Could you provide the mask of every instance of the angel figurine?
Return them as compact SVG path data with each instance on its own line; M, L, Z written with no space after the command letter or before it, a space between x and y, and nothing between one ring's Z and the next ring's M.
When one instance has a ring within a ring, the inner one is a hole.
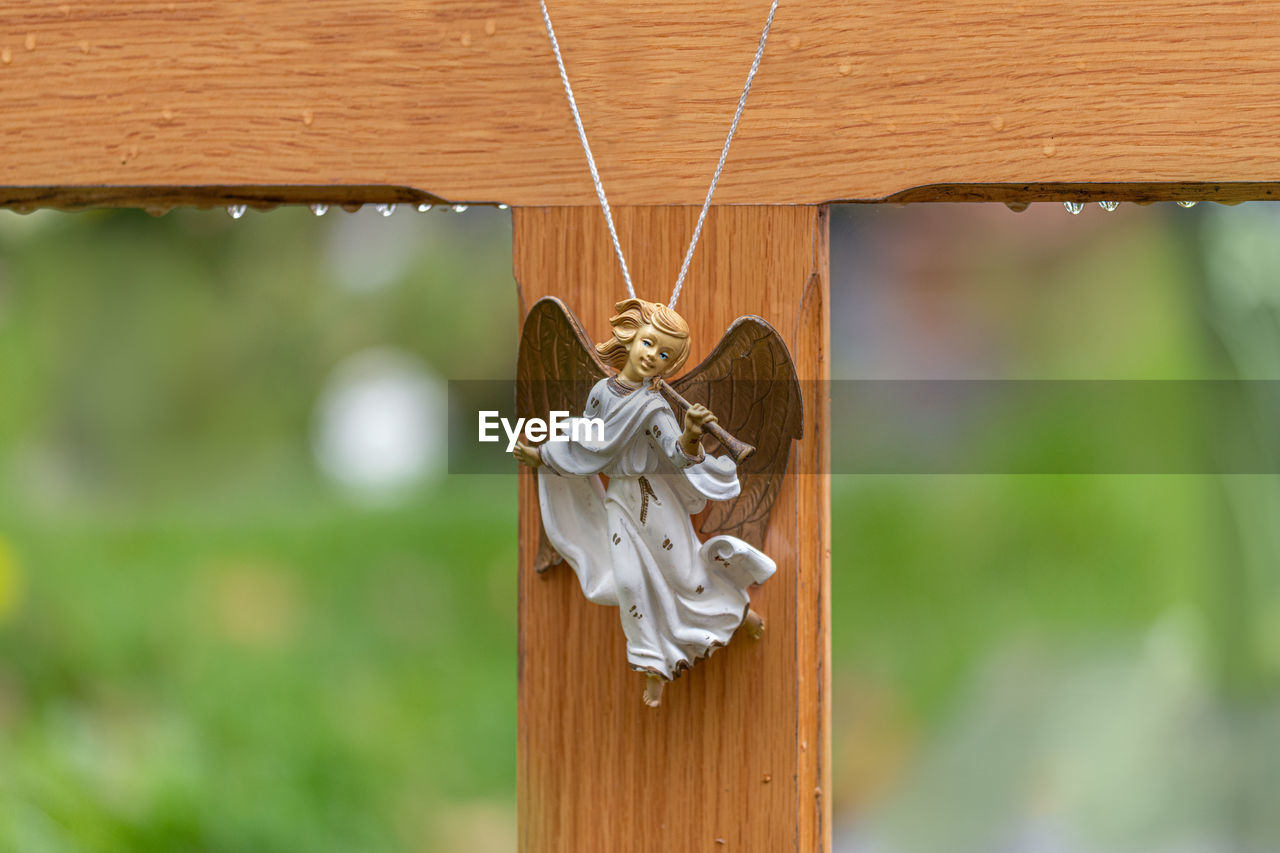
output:
M557 299L545 298L533 307L523 329L518 371L518 415L544 418L552 411L583 410L582 418L603 422L603 431L565 429L563 437L535 447L517 441L513 456L536 471L543 532L535 565L540 572L563 560L573 569L589 602L619 608L629 665L647 676L642 698L648 707L658 707L665 684L725 644L740 628L759 639L765 622L751 607L748 589L775 574L776 564L760 548L793 439L801 436L800 393L789 354L777 333L759 317L741 317L702 365L670 386L664 380L682 367L690 351L689 324L668 306L632 298L617 304L610 339L594 346L572 313ZM718 421L726 413L733 431L753 430L756 448L738 442ZM701 445L708 433L731 455L711 455ZM692 521L710 501L714 508L701 519L702 542ZM685 401L681 392L709 401L717 410ZM671 400L684 410L680 420L673 411Z

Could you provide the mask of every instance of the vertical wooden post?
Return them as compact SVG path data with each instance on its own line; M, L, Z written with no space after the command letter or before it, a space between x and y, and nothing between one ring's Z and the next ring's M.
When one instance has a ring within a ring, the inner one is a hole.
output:
M772 323L788 342L805 392L805 437L794 446L789 475L776 503L765 548L780 567L776 575L753 593L754 605L768 620L764 638L759 643L741 636L668 686L661 709L647 710L639 701L644 679L628 668L618 610L587 603L571 570L561 565L538 577L530 568L539 518L532 475L521 474L518 791L520 850L529 853L677 851L813 851L830 849L829 764L829 536L828 423L825 386L828 375L828 219L824 206L745 206L712 208L678 307L694 331L690 366L707 354L736 317L754 312ZM626 292L602 215L596 207L518 208L514 214L514 264L523 310L543 295L560 295L594 335L603 338L609 314ZM639 296L666 303L698 214L695 207L623 207L614 213Z

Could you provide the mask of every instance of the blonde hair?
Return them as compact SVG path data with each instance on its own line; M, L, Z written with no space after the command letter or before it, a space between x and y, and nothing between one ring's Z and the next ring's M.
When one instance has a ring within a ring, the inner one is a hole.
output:
M664 305L635 298L616 303L615 308L619 313L609 319L614 332L611 339L597 344L596 350L605 362L616 369L620 369L626 364L630 346L639 328L644 325L652 325L655 329L680 340L680 347L662 374L672 374L685 363L689 353L689 325L675 310Z

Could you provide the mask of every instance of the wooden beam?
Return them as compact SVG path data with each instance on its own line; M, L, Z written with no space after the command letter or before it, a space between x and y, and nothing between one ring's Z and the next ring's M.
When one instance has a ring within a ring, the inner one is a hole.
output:
M753 593L753 604L768 621L761 641L740 637L667 687L661 709L646 709L640 701L644 678L628 668L618 610L587 603L572 572L563 565L537 576L531 569L538 513L532 475L521 474L521 523L518 795L521 849L525 853L727 850L809 853L830 848L829 685L829 554L828 433L824 381L828 375L828 292L827 217L824 207L713 207L678 307L693 327L692 365L707 353L737 316L755 312L770 321L789 343L805 393L805 438L794 446L788 478L775 507L765 549L778 563L778 573ZM626 294L600 210L585 207L520 209L514 215L514 261L523 307L550 293L565 299L593 334L602 336L614 303ZM693 206L616 209L618 229L640 296L666 302L698 212Z
M316 188L393 187L395 197L534 205L596 204L537 8L531 0L224 0L120 0L68 3L11 0L0 8L0 106L4 151L0 204L140 203L127 188L151 188L151 204L256 200L254 187L270 187L265 203L316 198ZM723 204L782 204L881 199L913 191L913 198L991 198L1065 198L1082 185L1105 185L1110 198L1275 198L1280 142L1280 0L951 0L945 4L891 0L782 2L764 60L716 197ZM610 198L618 205L700 203L768 8L767 0L678 1L548 0Z

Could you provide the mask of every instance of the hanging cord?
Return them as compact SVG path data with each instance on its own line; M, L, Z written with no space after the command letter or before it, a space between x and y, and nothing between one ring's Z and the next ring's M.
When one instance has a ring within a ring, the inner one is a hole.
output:
M588 163L595 189L603 210L618 259L620 263L628 294L632 299L636 296L613 220L610 209L585 132L546 5L545 0L540 0L541 9L545 26L549 37L576 126Z
M759 67L779 0L773 1L749 72L700 213L668 306L673 309L678 301L693 254L700 237L706 215L727 157L731 143L738 127L754 77ZM581 143L583 147L594 184L623 274L628 294L632 299L636 296L605 193L585 132L546 5L545 0L540 0L542 14Z

